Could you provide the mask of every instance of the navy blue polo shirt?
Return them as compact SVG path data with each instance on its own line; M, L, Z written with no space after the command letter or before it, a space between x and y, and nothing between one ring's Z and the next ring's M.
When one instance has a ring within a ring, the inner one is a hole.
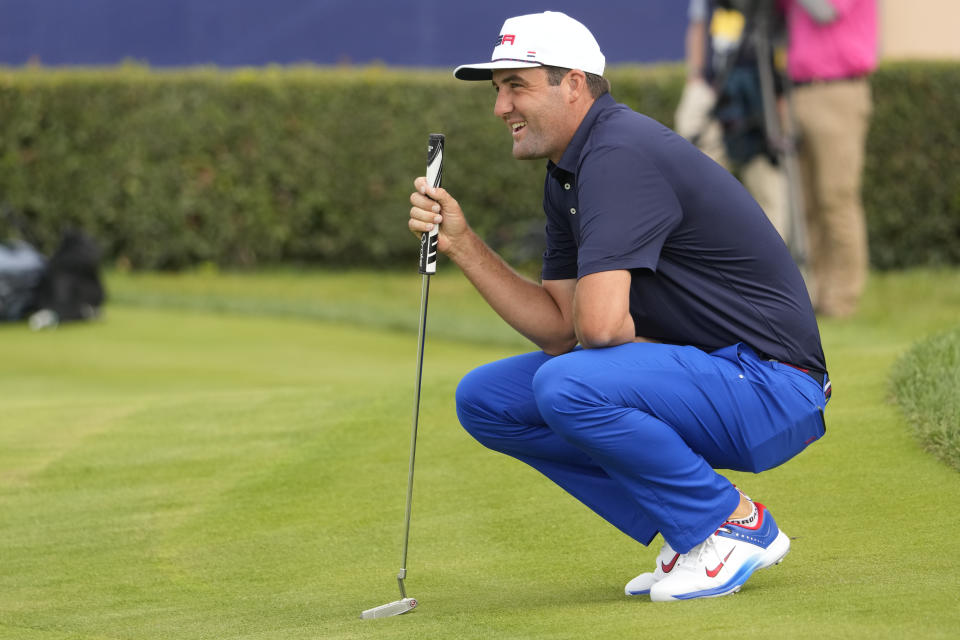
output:
M742 341L763 356L820 372L827 370L817 324L803 278L777 231L745 188L728 172L679 135L654 120L631 110L607 94L595 101L557 165L549 161L545 183L546 240L542 276L544 280L571 279L602 271L627 270L631 271L630 310L638 335L674 344L690 345L710 351Z

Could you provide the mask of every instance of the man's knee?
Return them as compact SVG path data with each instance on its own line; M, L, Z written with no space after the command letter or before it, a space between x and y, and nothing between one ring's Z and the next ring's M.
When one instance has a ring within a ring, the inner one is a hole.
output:
M583 422L577 418L602 406L602 400L585 378L585 372L578 364L578 353L572 353L555 358L541 367L533 378L533 390L537 406L541 414L551 429L565 437L573 436Z
M463 377L459 383L455 392L456 413L462 426L472 437L485 446L494 450L502 450L504 441L508 441L515 437L517 431L527 428L522 389L511 387L505 377L509 379L500 362L493 362L476 368Z
M483 432L479 425L488 424L492 416L492 409L489 403L489 390L484 378L483 366L468 373L459 383L455 392L455 405L458 418L462 426L472 435L479 440L478 432Z

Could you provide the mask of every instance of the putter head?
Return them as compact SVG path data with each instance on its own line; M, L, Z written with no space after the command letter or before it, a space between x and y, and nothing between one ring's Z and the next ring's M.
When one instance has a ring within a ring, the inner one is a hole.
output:
M360 616L361 619L371 619L388 617L407 613L416 607L418 603L415 598L403 598L400 600L396 601L363 611Z

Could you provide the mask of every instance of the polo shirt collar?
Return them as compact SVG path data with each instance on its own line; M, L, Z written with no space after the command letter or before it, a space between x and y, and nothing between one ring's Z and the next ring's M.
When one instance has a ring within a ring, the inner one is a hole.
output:
M575 134L565 150L560 162L555 165L552 161L548 161L548 170L552 172L553 168L557 167L570 174L575 174L579 161L581 153L588 139L593 126L602 111L616 104L615 100L609 93L605 94L596 99L580 124Z

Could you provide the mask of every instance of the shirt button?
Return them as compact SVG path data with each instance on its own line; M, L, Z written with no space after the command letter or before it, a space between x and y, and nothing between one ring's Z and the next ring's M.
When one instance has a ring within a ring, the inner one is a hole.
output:
M570 190L571 188L571 187L570 183L565 183L564 185L564 189L566 190Z
M570 211L571 214L576 214L577 212L575 208L571 208Z

